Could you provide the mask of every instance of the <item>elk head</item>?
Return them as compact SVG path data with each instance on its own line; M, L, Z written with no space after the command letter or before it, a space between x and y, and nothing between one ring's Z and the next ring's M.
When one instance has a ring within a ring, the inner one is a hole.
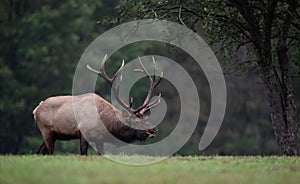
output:
M105 69L105 64L107 57L107 53L103 59L99 70L96 70L88 65L87 64L87 68L91 71L98 74L100 76L108 83L109 83L112 88L112 92L118 103L128 111L128 113L119 111L116 114L118 118L126 127L130 129L130 131L126 131L134 135L133 140L123 140L126 142L131 142L135 140L139 140L142 141L149 137L149 138L153 138L158 130L159 129L147 121L148 117L146 114L150 109L158 105L160 101L161 94L159 94L157 98L151 102L150 102L153 92L154 88L159 84L163 76L163 71L157 81L156 72L156 62L153 56L152 60L154 68L153 75L151 76L143 64L140 58L138 58L141 68L133 70L137 72L142 72L148 78L150 82L149 89L147 94L142 105L136 108L133 108L133 98L130 98L129 104L125 103L119 96L120 84L113 88L113 84L115 80L124 68L124 59L121 66L115 74L111 78L106 74ZM122 80L122 76L120 76L120 81ZM116 137L122 140L122 137ZM121 136L117 133L115 134ZM123 137L128 137L127 135Z

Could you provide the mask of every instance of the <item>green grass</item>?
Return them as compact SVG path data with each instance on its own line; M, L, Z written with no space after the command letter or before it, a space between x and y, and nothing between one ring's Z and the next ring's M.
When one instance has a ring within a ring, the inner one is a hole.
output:
M30 184L35 183L49 183L53 184L68 183L74 184L79 183L149 183L153 184L160 183L226 183L230 184L247 183L282 183L286 184L293 183L300 183L300 157L223 157L219 156L181 157L172 157L157 163L144 166L135 166L120 164L99 156L77 156L73 155L65 156L60 155L52 156L45 156L29 155L27 156L0 156L0 183L26 183ZM132 156L132 159L140 159L140 156Z

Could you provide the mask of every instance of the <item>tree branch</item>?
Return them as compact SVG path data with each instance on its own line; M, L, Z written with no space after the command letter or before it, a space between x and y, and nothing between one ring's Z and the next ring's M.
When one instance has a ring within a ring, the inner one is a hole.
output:
M290 13L286 13L283 20L284 21L282 26L281 26L279 38L277 44L277 49L279 49L285 47L286 47L286 41L288 37L289 27L290 29L292 17ZM291 0L289 1L288 2L289 5L288 10L289 12L293 12L297 6L297 4L296 0Z
M187 27L185 23L183 21L181 17L182 5L180 5L178 12L178 18L182 25L185 25L183 26Z
M256 50L260 50L262 47L262 41L260 28L258 23L249 5L249 4L248 0L229 0L229 1L233 7L235 7L241 14L245 20L248 25L249 32L251 36L251 38L254 42L254 44L258 49Z

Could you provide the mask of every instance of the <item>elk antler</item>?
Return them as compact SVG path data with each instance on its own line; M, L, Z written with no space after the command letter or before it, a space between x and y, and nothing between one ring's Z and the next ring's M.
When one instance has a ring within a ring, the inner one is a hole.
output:
M148 93L144 101L143 105L135 109L132 108L133 104L133 99L131 96L129 105L124 102L119 96L119 93L120 85L119 85L115 88L112 89L113 94L116 98L117 102L126 109L137 116L138 117L143 117L145 113L151 109L152 108L156 106L160 103L160 99L161 95L160 93L157 98L150 103L150 100L154 89L160 82L163 76L163 72L161 72L161 76L160 76L159 80L156 80L156 63L154 57L152 57L153 65L154 65L153 78L146 69L142 62L140 58L139 57L139 62L141 66L141 69L137 69L133 70L136 71L144 73L150 81L150 84ZM99 71L94 69L88 65L87 66L88 69L93 72L96 73L106 80L111 86L112 87L114 81L121 71L123 70L124 66L124 59L121 66L119 69L111 78L106 74L105 69L105 64L107 56L107 53L103 58ZM122 76L120 76L120 81L122 81Z
M116 78L123 69L124 67L124 59L121 66L118 70L111 78L109 77L108 76L105 71L105 64L107 56L107 53L102 60L101 65L99 71L94 69L95 68L90 67L88 63L87 66L87 68L91 71L99 75L106 80L106 82L110 84L111 88L113 85L113 83ZM115 96L118 103L126 109L133 113L134 109L131 108L132 104L128 105L121 99L120 100L118 93L119 95L119 86L117 86L117 89L114 89L112 90L114 95ZM122 80L122 76L120 76L120 81Z
M162 71L159 80L156 81L156 62L153 56L152 55L152 60L154 68L153 74L153 78L146 69L141 60L140 57L138 58L141 66L141 69L137 69L133 70L136 71L144 73L146 75L150 82L150 84L147 96L146 97L142 106L138 107L134 112L137 116L141 117L144 116L144 112L145 113L152 108L158 105L160 102L161 93L159 94L157 98L150 103L150 99L151 99L154 88L159 84L163 76L163 72Z
M89 64L87 64L87 68L91 71L95 73L96 73L101 76L112 86L115 79L122 70L123 70L124 66L124 59L121 66L117 72L111 77L113 78L108 77L108 76L105 71L105 64L107 56L107 55L106 53L101 63L100 70L98 71L89 66Z

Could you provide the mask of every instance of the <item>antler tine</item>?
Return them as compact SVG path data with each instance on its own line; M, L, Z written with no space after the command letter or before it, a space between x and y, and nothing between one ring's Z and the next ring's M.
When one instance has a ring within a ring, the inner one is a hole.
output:
M153 79L155 82L156 74L156 62L154 58L154 56L152 56L152 60L154 68L153 75Z
M111 86L112 84L112 79L108 77L106 73L105 72L105 64L107 56L107 54L105 54L104 58L102 60L99 71L91 67L90 66L88 63L87 67L88 69L93 72L98 74L99 75L103 77L101 78L104 78Z
M152 80L151 76L146 69L141 60L140 57L138 57L140 65L142 68L142 70L138 69L135 69L135 71L139 71L143 73L145 73L148 78L148 79L152 81L153 79Z
M153 102L149 103L148 108L149 106L149 110L150 109L156 106L160 103L161 98L161 94L160 92L158 96Z
M130 108L132 108L133 104L133 98L131 96L130 101Z
M104 58L102 60L99 71L94 69L95 68L93 68L88 64L87 63L87 68L91 71L98 74L99 75L104 79L112 86L113 83L115 79L123 69L124 67L125 62L124 59L120 68L118 70L111 78L109 77L108 76L105 71L105 63L107 59L107 54L105 54Z
M144 108L139 112L142 114L143 114L149 110L153 108L159 104L161 100L161 93L160 93L157 98L150 103Z
M159 84L163 77L163 73L162 71L158 81L156 81L156 62L154 56L152 56L152 60L154 67L154 69L153 74L154 72L153 77L153 81L155 82L154 87L154 88Z
M100 71L102 68L103 70L105 66L104 66L107 59L105 58L107 58L107 54L105 54L104 59L103 57L100 67Z
M142 69L143 70L134 70L137 71L141 71L141 72L146 74L147 78L150 80L150 84L148 93L143 103L143 105L136 109L135 112L138 113L140 111L144 108L145 108L147 104L149 104L150 99L152 94L153 88L153 80L143 64L140 58L141 57L138 57L140 65Z
M119 86L117 86L116 90L113 90L113 93L116 98L117 102L122 106L127 109L129 109L129 107L122 99L118 97L119 93Z
M162 71L159 79L154 86L154 88L160 83L163 77L163 73Z
M144 116L142 115L153 107L157 105L159 105L158 104L160 100L160 95L157 101L156 99L154 102L150 103L150 101L154 88L158 85L162 78L161 78L157 81L156 80L156 62L154 58L155 57L152 57L153 65L154 65L153 78L146 69L141 60L139 56L139 62L142 69L137 69L134 71L138 71L143 73L146 74L147 78L150 80L150 84L148 93L142 105L136 109L134 111L135 114L140 114L140 116ZM161 77L162 77L163 73L162 72Z
M132 113L134 113L134 109L132 109L133 103L133 99L132 97L129 105L124 102L119 96L120 85L118 85L115 87L113 87L113 83L114 81L118 76L123 69L125 64L124 58L120 67L117 71L111 78L109 77L108 76L105 71L105 63L107 59L107 55L106 53L104 57L102 60L99 71L96 70L88 65L87 66L88 69L93 72L96 73L106 80L106 82L107 82L111 85L113 94L115 97L115 98L120 105L131 112ZM120 83L122 80L122 74L120 77Z
M138 57L141 68L142 69L136 69L133 71L138 71L144 73L150 81L150 84L148 93L142 105L136 109L132 109L133 103L133 99L131 96L129 103L130 104L127 104L119 97L120 85L113 87L113 83L123 69L125 64L125 61L123 60L122 64L118 70L111 78L106 74L105 69L105 63L107 59L107 55L106 53L104 57L102 60L99 71L87 65L87 68L91 71L98 74L99 75L103 78L111 85L113 94L118 103L123 107L128 110L132 113L139 117L143 117L145 112L156 106L160 103L160 100L161 94L154 100L151 103L150 101L154 88L159 84L163 76L163 72L162 71L158 81L156 81L156 62L153 56L152 59L154 68L153 75L152 77L146 69L140 58L141 57ZM122 76L120 76L120 83L122 80Z
M117 72L113 75L112 79L115 80L115 79L123 69L125 64L124 58L120 67Z
M114 95L118 103L123 107L131 112L133 111L132 107L131 109L133 101L132 97L131 100L130 105L127 105L119 96L120 85L117 85L116 88L112 88L113 95ZM120 76L120 83L122 80L122 76Z

